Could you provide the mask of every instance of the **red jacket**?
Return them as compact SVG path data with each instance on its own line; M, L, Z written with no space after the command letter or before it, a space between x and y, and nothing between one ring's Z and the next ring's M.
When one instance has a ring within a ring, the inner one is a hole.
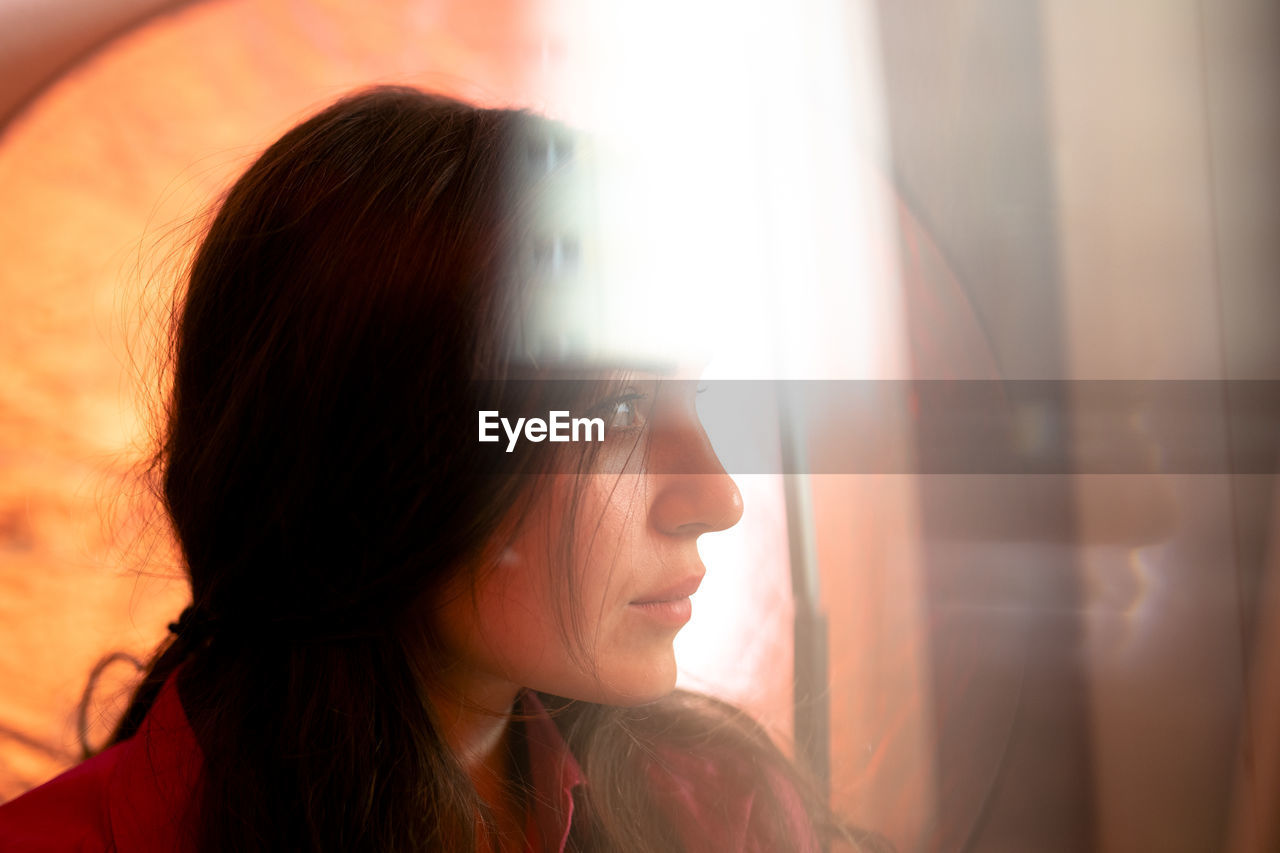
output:
M69 851L135 853L154 851L177 853L194 850L188 814L203 758L182 706L174 679L169 679L136 735L10 802L0 806L0 851ZM764 853L751 832L753 793L747 780L697 757L669 755L668 770L654 769L651 777L660 801L681 817L679 825L690 849ZM525 692L522 711L532 717L525 724L531 781L538 792L527 829L526 851L563 853L573 818L573 790L584 783L582 771L546 711L534 695ZM819 849L795 800L796 850L815 851Z

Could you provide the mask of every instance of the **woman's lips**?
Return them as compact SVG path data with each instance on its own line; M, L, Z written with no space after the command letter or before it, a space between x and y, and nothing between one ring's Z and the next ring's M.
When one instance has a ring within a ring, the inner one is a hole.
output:
M700 572L688 576L660 590L636 599L629 603L636 605L643 605L672 602L681 599L686 599L697 591L703 579L704 572Z
M692 612L692 606L689 596L696 592L702 580L703 572L687 577L661 590L644 596L629 603L628 607L637 613L649 619L674 628L680 628L690 620Z
M634 602L628 605L629 609L648 619L655 621L669 627L680 628L690 620L692 613L691 600L687 597L672 600L645 602L640 603Z

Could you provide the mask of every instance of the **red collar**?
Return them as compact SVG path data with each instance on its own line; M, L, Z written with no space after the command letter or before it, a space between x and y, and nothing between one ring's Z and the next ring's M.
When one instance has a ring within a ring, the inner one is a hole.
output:
M533 807L535 823L541 836L541 845L532 849L562 853L566 845L574 812L573 789L585 782L582 771L544 706L532 691L523 691L521 695L521 711L527 718L524 724L525 739L528 747L531 781L535 793ZM526 846L532 847L532 838Z
M201 772L202 755L181 704L175 677L170 677L134 736L114 748L120 751L109 785L108 811L111 835L120 851L163 849L185 851L194 849L194 825L188 812L194 805L193 796Z
M112 750L120 751L112 773L108 811L111 834L120 850L191 850L195 847L190 834L194 826L189 814L203 759L180 700L175 678L168 679L136 735ZM530 690L521 693L520 711L526 718L524 725L534 795L532 829L540 837L527 840L527 849L563 853L573 818L573 789L584 782L582 771L544 706Z

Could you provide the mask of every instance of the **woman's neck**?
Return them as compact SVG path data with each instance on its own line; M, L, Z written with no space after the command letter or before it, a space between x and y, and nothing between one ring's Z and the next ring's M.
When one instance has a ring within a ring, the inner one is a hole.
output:
M502 839L523 839L525 815L523 799L512 792L519 788L512 784L518 773L519 762L515 754L515 742L510 717L520 688L509 682L473 676L451 679L430 694L443 739L458 759L480 798L491 809ZM494 850L505 849L505 845L491 842Z

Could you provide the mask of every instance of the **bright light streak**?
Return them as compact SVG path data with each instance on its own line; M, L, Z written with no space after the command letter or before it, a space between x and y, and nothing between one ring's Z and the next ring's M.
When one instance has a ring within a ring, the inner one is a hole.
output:
M547 13L556 48L543 53L563 57L553 110L589 135L590 209L579 218L592 231L584 241L583 290L593 292L556 317L574 325L573 339L588 341L588 356L613 355L640 360L714 356L711 375L744 377L883 378L907 375L902 354L892 206L873 164L881 161L885 136L874 25L869 5L828 0L717 2L578 3L567 0Z
M546 61L562 63L550 110L587 133L592 207L578 219L593 231L584 237L581 287L591 298L572 299L556 320L574 325L570 338L587 342L586 357L616 356L625 361L710 360L706 378L906 378L896 257L896 207L876 164L884 162L885 138L875 20L869 3L828 0L750 0L736 3L660 0L638 3L592 3L565 0L548 11ZM741 478L748 514L736 529L703 541L709 575L693 621L678 640L683 682L741 700L786 730L789 711L790 639L778 660L775 645L790 634L790 584L780 478ZM781 702L774 715L769 696Z

